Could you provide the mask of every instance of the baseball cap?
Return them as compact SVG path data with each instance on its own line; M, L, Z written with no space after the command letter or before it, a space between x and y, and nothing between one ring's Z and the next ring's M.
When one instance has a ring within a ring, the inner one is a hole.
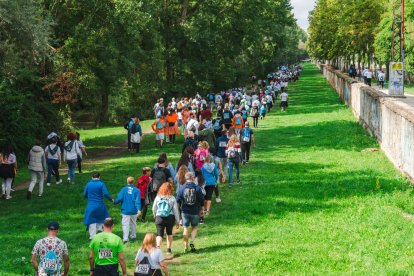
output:
M58 222L57 221L53 221L48 224L48 229L51 230L59 230L60 226Z

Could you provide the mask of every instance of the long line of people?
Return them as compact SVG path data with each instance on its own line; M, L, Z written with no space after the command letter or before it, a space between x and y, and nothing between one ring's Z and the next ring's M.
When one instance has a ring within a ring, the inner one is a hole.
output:
M219 186L227 182L229 188L241 184L241 165L249 164L251 148L256 146L254 131L250 127L249 116L252 120L254 129L258 127L259 118L264 120L279 98L282 111L286 111L288 100L287 90L289 81L297 81L301 71L300 67L281 66L277 71L269 74L267 82L262 80L249 91L245 88L235 88L217 93L208 93L204 98L198 94L193 98L172 99L164 109L164 99L159 99L154 107L155 119L151 126L155 134L157 146L162 147L167 143L175 144L177 136L184 135L184 140L177 166L172 165L165 153L160 153L156 165L144 167L141 176L135 180L131 175L116 197L112 197L98 172L93 173L92 178L85 186L83 194L88 201L83 222L88 229L90 242L90 254L89 259L91 275L118 275L119 264L123 275L127 275L123 248L124 244L137 237L137 222L146 222L148 209L150 205L155 224L156 234L147 233L135 259L136 265L135 275L162 275L161 271L168 275L168 267L160 247L166 234L167 255L173 253L173 228L183 227L184 253L197 251L195 242L199 225L207 222L213 206L212 199L215 194L216 204L221 202ZM31 195L37 182L39 183L39 197L43 194L44 175L47 171L47 186L50 186L52 175L56 176L56 185L63 183L59 172L62 156L68 165L68 184L75 184L75 169L78 164L80 173L82 156L87 153L78 133L68 133L66 142L62 143L57 133L50 133L44 150L38 142L31 150L29 156L29 168L33 177L27 193L27 199L31 199ZM69 271L69 260L67 247L65 242L57 238L60 227L55 221L48 224L48 237L38 241L32 251L32 264L39 275L54 275L63 270L63 274L67 275ZM10 148L5 148L1 155L0 175L3 179L3 193L6 199L10 198L11 183L17 170L16 157ZM143 134L138 118L131 118L124 126L128 131L128 150L139 152ZM110 216L104 202L105 198L114 204L121 204L122 239L113 233L114 221ZM40 255L40 263L36 262Z

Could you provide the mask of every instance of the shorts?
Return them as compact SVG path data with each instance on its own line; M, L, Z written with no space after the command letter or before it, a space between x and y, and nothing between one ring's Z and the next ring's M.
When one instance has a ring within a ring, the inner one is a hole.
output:
M213 193L215 189L215 185L209 185L207 186L206 184L205 189L206 193L205 198L205 200L211 200L212 198Z
M156 134L156 139L157 141L162 140L164 140L164 133L158 133L160 134Z
M282 101L280 104L281 107L288 107L288 102L286 101Z
M110 265L95 265L94 272L94 276L119 276L118 269L118 264L112 264Z
M200 216L198 214L196 215L182 213L182 223L184 228L186 228L190 227L190 224L193 227L197 227L199 223Z
M172 235L173 231L173 227L174 225L175 219L174 215L169 215L171 216L165 217L156 216L155 221L157 232L157 236L165 237L164 236L164 230L166 230L167 235Z

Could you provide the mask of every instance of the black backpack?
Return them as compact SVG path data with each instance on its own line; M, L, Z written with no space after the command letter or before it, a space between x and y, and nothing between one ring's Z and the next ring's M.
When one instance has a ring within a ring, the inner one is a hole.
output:
M148 256L145 256L137 265L134 274L134 276L149 276L154 274L154 272L149 261Z
M152 180L150 184L152 194L153 193L157 193L162 184L166 182L165 168L158 168L154 169L154 172Z

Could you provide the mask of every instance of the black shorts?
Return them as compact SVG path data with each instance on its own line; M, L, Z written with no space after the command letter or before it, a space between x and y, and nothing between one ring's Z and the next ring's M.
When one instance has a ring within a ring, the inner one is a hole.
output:
M167 235L172 235L175 219L174 215L170 215L169 217L164 217L156 216L155 221L157 232L157 236L165 237L164 236L164 231L166 230Z
M205 186L206 195L205 196L205 200L211 200L212 198L213 193L215 189L215 186L213 185L208 185L210 186Z
M280 104L281 107L288 107L288 102L286 101L282 101Z
M95 265L94 272L94 276L119 276L118 269L118 264L114 264L110 265L105 265L99 266L101 265Z

